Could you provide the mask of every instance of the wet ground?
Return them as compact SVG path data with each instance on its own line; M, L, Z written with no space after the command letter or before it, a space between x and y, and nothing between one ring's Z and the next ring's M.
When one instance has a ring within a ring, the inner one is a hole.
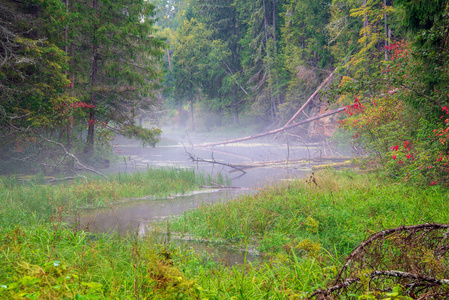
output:
M285 180L301 177L310 172L310 168L294 165L275 166L246 169L242 172L228 166L203 162L193 162L191 157L228 164L248 165L257 162L307 160L311 157L320 155L320 149L298 145L272 143L269 139L263 140L259 139L243 143L225 145L206 148L195 145L223 140L205 135L201 136L171 133L163 135L160 144L154 148L141 146L139 142L121 137L117 138L114 142L114 152L121 157L117 162L111 164L108 172L136 172L151 167L174 167L189 168L215 176L221 173L223 177L228 178L231 184L235 189L207 189L189 194L176 196L169 199L152 200L146 199L138 199L114 205L107 209L91 210L83 212L80 217L80 226L92 232L100 232L117 231L121 234L134 233L141 235L146 234L151 228L151 222L172 217L205 204L211 204L229 200L243 194L256 193L258 189ZM199 243L191 241L179 240L175 242L185 244L189 247L194 247L212 252L220 252L219 257L232 264L244 260L241 251L223 248L220 250L205 243ZM253 255L249 254L249 260Z

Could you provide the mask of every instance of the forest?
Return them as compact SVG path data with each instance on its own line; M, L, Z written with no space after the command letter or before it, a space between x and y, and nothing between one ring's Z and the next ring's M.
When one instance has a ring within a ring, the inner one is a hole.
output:
M257 133L282 127L317 89L323 89L303 115L316 115L331 108L345 107L345 114L336 120L345 131L344 139L352 139L361 154L370 156L370 162L389 168L394 176L425 177L428 184L447 183L448 92L447 47L447 1L433 0L425 5L423 1L327 0L322 1L294 0L221 1L199 0L118 1L61 1L57 0L13 1L5 0L0 4L1 16L0 122L2 173L15 169L19 172L58 172L70 170L78 156L90 164L106 164L110 142L116 134L138 138L146 145L156 145L163 124L179 126L193 131L218 128L251 128ZM323 88L322 84L331 75L333 80Z
M449 70L449 0L26 0L0 0L0 299L447 299L449 294ZM235 186L232 181L243 183L253 169L253 186ZM223 253L237 254L239 262L225 260ZM335 156L327 156L325 148L333 149ZM351 148L341 156L339 147ZM289 176L276 177L280 169ZM264 142L252 142L270 134Z
M339 139L352 140L359 154L369 157L367 164L387 168L389 175L427 184L447 184L449 149L447 145L448 130L447 43L447 1L368 1L298 1L263 0L259 1L223 1L193 0L189 1L158 1L157 23L167 38L167 47L164 59L167 70L163 96L178 109L177 122L190 121L189 128L195 130L195 116L207 129L232 124L243 127L252 125L258 133L290 124L293 116L315 90L322 91L303 112L303 119L337 108L346 107L343 116L332 119L344 133ZM310 138L314 134L298 131L299 136ZM188 109L191 117L186 117Z

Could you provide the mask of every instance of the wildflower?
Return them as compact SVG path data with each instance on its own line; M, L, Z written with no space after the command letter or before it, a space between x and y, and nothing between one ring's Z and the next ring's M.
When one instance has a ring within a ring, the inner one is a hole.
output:
M404 162L402 160L397 163L402 164L404 163Z
M412 154L408 154L406 155L407 159L411 159L412 158Z
M395 155L392 156L393 160L394 160L398 157Z
M398 145L391 147L392 150L398 151Z

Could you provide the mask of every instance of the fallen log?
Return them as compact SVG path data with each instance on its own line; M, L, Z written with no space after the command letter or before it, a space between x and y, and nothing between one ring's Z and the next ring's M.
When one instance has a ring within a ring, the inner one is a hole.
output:
M247 173L245 171L237 166L231 165L233 164L219 162L217 161L213 158L212 160L208 160L200 158L197 157L190 153L186 151L187 155L190 157L191 161L196 162L203 162L207 163L216 164L232 168L233 169L237 170L243 173Z
M240 142L257 138L270 135L275 134L284 130L296 127L316 120L341 112L345 110L345 106L340 108L336 109L320 115L301 121L297 123L288 125L278 129L254 135L236 139L219 142L196 145L198 147L207 147L220 145Z
M283 129L284 129L292 123L305 108L315 97L318 93L332 78L334 74L334 72L338 69L335 69L321 84L315 91L301 107L292 117L282 128ZM275 139L277 138L280 133L279 133L273 138Z

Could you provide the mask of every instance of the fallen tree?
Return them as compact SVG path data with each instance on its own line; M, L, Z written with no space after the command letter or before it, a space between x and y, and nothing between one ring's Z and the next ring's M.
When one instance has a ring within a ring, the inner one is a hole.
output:
M281 128L266 132L254 135L241 138L235 139L219 142L197 145L197 147L207 147L227 144L240 142L244 141L258 138L278 133L282 131L302 125L319 119L327 117L331 115L339 113L345 110L345 106L340 108L336 109L320 115L301 121L300 122L281 127Z
M281 129L286 129L286 127L290 125L299 115L317 95L322 88L333 78L334 74L334 72L338 69L335 69L321 84L315 91L301 107L291 118ZM275 139L277 138L280 133L280 132L273 138Z

